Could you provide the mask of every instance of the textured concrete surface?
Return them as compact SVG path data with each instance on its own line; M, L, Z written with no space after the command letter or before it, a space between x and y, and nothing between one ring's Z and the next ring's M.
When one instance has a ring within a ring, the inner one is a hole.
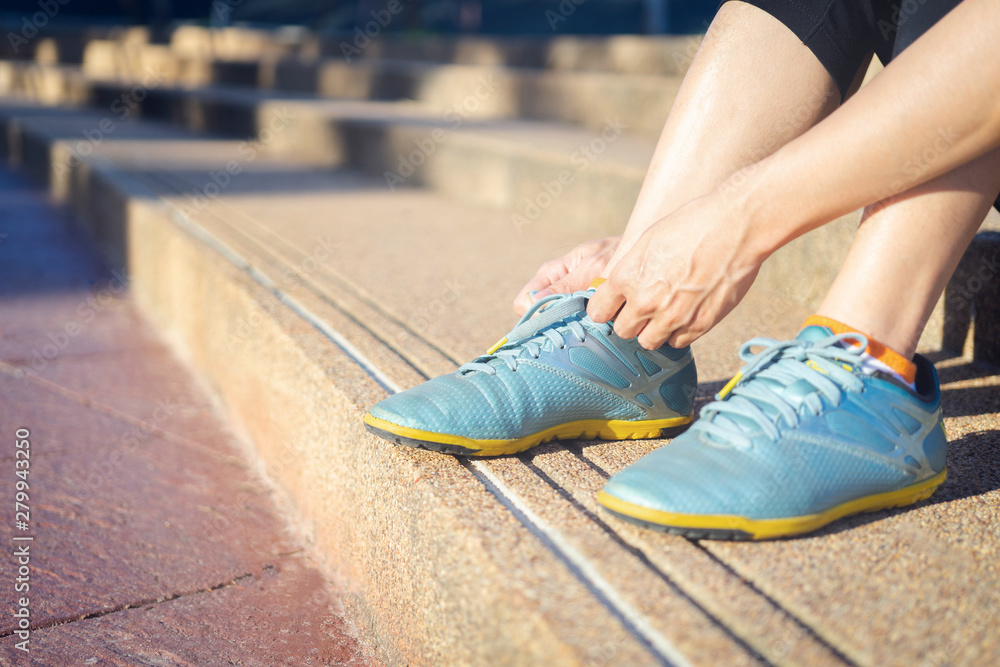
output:
M0 395L0 425L11 442L17 429L29 429L31 445L28 472L29 530L14 530L15 448L0 452L0 461L9 468L10 485L3 515L12 536L28 536L30 555L29 589L15 593L12 581L2 594L0 662L14 664L371 664L344 607L343 594L323 579L311 553L286 525L270 488L259 479L234 433L220 419L206 395L145 322L112 271L98 259L90 244L22 177L0 170ZM27 653L16 648L18 624L13 615L22 596L29 599L31 633Z
M268 470L291 494L333 573L356 584L367 623L389 662L520 660L612 664L690 661L695 664L992 664L999 660L996 567L998 397L995 369L939 355L948 419L951 478L939 494L910 511L883 512L845 520L812 537L764 544L699 543L634 528L603 515L592 499L604 479L662 442L554 444L521 457L462 465L446 456L389 448L358 429L357 417L391 385L409 386L473 357L510 327L509 299L537 263L589 234L574 217L548 219L513 234L509 212L477 208L434 192L405 187L388 193L383 182L341 170L316 169L311 151L337 148L336 135L316 134L312 149L298 140L262 150L215 194L201 197L228 160L239 155L240 142L144 124L122 124L123 133L95 148L94 156L61 176L53 170L94 120L85 114L10 109L6 140L32 172L50 180L52 190L86 215L105 246L135 266L134 289L155 323L185 349L251 435ZM787 279L791 271L813 268L808 245L792 248L730 318L697 345L702 405L740 365L734 351L750 335L786 336L795 330L822 286ZM239 100L255 99L246 92L215 91L216 108L178 92L161 115L191 129L213 128L235 136L260 126ZM417 136L390 121L363 141L356 133L342 135L345 164L364 167L365 147L382 146L374 164ZM407 117L413 107L365 103L309 102L308 108L350 108L355 119L341 129L363 129L365 112ZM517 124L534 155L558 153L564 136ZM480 157L504 154L504 127L475 126ZM851 220L846 220L821 242L849 239ZM473 169L455 157L440 177ZM494 628L507 630L499 644Z

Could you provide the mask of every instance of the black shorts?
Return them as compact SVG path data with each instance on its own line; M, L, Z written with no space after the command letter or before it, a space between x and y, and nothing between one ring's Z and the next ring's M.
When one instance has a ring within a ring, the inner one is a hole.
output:
M834 79L843 97L857 74L864 59L873 52L885 65L923 34L948 12L959 4L960 0L743 0L750 4L759 7L787 26L817 57Z

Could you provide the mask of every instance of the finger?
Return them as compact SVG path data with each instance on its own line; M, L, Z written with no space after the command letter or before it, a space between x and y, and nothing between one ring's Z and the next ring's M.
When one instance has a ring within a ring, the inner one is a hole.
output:
M544 262L533 277L523 287L520 293L522 294L549 288L553 283L564 278L568 272L568 269L564 263L558 260Z
M673 347L677 349L687 347L700 338L706 331L690 329L683 329L672 333L667 342Z
M704 321L700 318L701 313L699 308L694 311L688 319L684 321L674 322L672 327L673 331L667 338L667 342L674 348L679 349L689 345L703 335L710 327L706 327Z
M575 272L571 272L566 276L550 285L547 290L551 293L564 294L571 294L577 291L583 290L587 288L589 281L586 281L586 277Z
M614 320L614 331L616 335L623 339L628 340L635 338L646 325L648 321L648 317L643 317L635 315L635 309L630 307L630 305L627 301Z
M527 291L521 291L513 301L513 310L516 315L520 317L529 309L532 303L532 299Z
M611 320L616 316L625 303L625 296L613 288L609 283L606 282L598 287L593 297L590 298L587 309L588 314L592 320L598 323L603 323Z
M564 278L569 270L563 258L546 262L542 264L534 276L522 287L514 301L514 309L522 315L540 296L536 295L532 297L531 293L549 289L552 284Z
M676 349L681 349L688 346L698 337L687 331L678 331L671 334L667 341L670 345L672 347Z
M686 320L674 323L674 332L667 338L670 345L676 348L682 348L690 345L709 331L735 307L735 302L731 305L727 304L724 299L717 298L709 300L702 300L687 309L689 316Z
M646 325L637 336L637 341L642 348L649 350L658 350L669 338L673 334L672 327L666 325L662 319L655 318L648 321Z
M565 276L565 271L560 271L556 269L551 269L541 268L531 280L526 283L522 289L521 293L525 293L545 289Z

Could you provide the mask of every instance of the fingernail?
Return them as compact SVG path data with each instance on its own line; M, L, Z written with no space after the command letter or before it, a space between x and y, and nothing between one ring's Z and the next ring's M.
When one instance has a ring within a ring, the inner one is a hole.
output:
M553 292L547 289L543 289L533 293L532 298L537 301L542 298L553 294Z

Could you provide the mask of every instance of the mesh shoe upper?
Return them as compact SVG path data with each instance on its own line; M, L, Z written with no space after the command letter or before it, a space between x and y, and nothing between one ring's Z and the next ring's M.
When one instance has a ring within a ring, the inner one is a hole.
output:
M592 290L571 295L553 295L538 301L512 330L501 347L449 373L385 399L372 408L371 415L392 423L429 432L455 434L477 439L513 439L567 422L587 419L640 420L685 416L691 413L697 378L689 348L679 350L666 346L656 351L645 351L633 340L627 342L614 335L609 324L596 324L586 316L586 305Z
M925 393L921 397L884 378L862 374L858 369L859 349L848 343L862 338L852 333L833 337L828 330L813 330L785 343L758 338L744 345L740 355L750 362L741 373L741 379L723 399L707 405L691 430L612 477L603 490L614 497L646 508L679 514L734 515L755 519L778 518L814 514L859 497L895 490L934 476L943 469L946 440L942 426L936 375L930 362L917 358ZM766 347L755 356L749 352L754 345Z

